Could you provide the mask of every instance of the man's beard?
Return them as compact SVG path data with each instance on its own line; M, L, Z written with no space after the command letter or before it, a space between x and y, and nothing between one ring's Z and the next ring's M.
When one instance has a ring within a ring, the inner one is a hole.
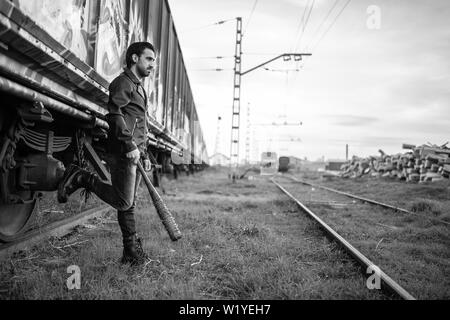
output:
M150 75L151 71L152 70L146 69L139 69L141 68L138 69L139 75L143 78L148 77Z

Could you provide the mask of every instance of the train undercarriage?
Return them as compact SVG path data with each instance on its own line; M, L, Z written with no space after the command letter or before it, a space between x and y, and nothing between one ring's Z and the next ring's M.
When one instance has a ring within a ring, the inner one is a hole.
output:
M110 179L106 162L102 160L106 152L105 147L106 130L96 127L94 123L87 123L83 121L78 121L69 116L49 110L40 102L31 102L6 94L2 96L2 104L0 111L0 241L9 242L21 237L32 225L37 212L36 208L43 192L54 192L63 176L65 169L69 164L74 163L91 171L95 171L104 180ZM178 165L171 164L171 152L149 145L148 152L153 165L152 170L149 174L155 186L160 186L161 174L168 174L177 179L180 172L184 172L188 175L202 169L203 165L186 164Z

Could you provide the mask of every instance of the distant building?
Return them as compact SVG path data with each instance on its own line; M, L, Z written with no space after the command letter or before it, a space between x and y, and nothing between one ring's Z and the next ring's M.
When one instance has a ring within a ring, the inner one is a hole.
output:
M329 159L327 162L326 167L325 165L325 170L330 171L340 171L341 166L347 162L348 161L337 159Z
M318 171L325 170L325 167L326 163L321 161L310 161L305 159L301 159L297 157L292 156L288 158L290 159L289 167L293 170L296 171ZM323 159L318 159L321 160Z
M217 153L208 158L211 166L228 166L230 163L230 158L221 153Z

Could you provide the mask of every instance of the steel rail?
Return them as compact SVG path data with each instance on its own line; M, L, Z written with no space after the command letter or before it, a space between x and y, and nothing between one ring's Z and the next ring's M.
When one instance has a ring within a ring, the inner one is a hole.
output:
M353 246L315 214L279 184L272 179L271 180L272 184L273 183L284 193L292 200L304 211L313 219L320 224L321 228L339 244L363 267L367 270L370 266L371 270L379 270L379 275L382 282L387 290L397 295L403 299L408 300L415 300L415 298L391 278Z
M291 176L283 176L285 177L299 183L307 185L316 188L325 190L346 196L352 198L368 203L391 209L395 211L402 212L408 214L416 215L430 220L448 225L450 225L450 223L441 219L430 217L398 207L384 203L358 196L348 193L330 188L318 185L313 184L305 181L303 181Z
M82 224L93 218L100 216L111 210L111 206L103 206L91 209L65 219L50 224L39 229L37 229L27 233L18 239L10 243L0 244L0 260L6 258L16 251L29 249L39 242L52 236L62 236L69 233L75 226Z

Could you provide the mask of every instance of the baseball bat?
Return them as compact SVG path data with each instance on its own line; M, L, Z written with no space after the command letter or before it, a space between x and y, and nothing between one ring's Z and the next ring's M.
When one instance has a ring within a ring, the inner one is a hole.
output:
M160 218L172 241L176 241L180 239L182 235L176 223L174 218L158 193L156 189L152 184L145 171L142 165L140 159L137 165L140 172L143 178L148 190L159 217Z

